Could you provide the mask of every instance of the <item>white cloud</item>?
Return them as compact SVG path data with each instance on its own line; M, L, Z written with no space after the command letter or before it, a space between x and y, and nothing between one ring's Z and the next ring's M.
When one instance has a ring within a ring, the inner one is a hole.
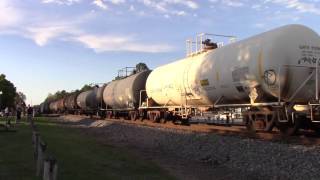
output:
M238 0L210 0L208 1L214 4L220 3L219 4L221 5L231 7L241 7L245 5L243 0L242 1Z
M129 10L130 11L135 11L135 7L132 5L130 5Z
M169 4L180 4L188 7L192 9L198 9L199 7L199 6L196 2L189 0L163 0Z
M320 7L317 7L316 5L316 1L310 2L302 2L299 0L265 0L265 3L267 3L269 2L285 6L287 8L291 9L295 9L300 12L305 13L305 12L310 13L317 14L315 15L320 15Z
M80 2L82 0L42 0L42 3L47 3L45 4L51 3L63 5L72 5L72 4Z
M174 14L178 16L185 16L187 13L184 11L173 11L173 15Z
M93 0L93 2L92 3L101 8L105 10L109 8L108 7L107 3L110 3L116 5L125 4L126 2L126 0Z
M222 4L233 7L239 7L244 6L244 3L240 1L234 0L222 0Z
M109 9L108 8L108 6L101 0L94 0L93 3L94 4L99 7L105 10Z
M260 4L255 4L251 6L251 8L256 10L259 11L262 9L262 5Z
M0 3L0 28L3 28L16 25L19 22L21 18L21 14L18 9L17 9L12 5L10 1L6 0L1 0Z
M265 28L266 26L266 24L264 23L257 23L253 25L255 28Z
M163 2L158 2L151 0L139 0L142 1L144 5L148 7L153 8L161 12L167 12L168 10L166 8L166 3L162 1Z
M174 49L172 46L165 44L143 43L130 36L124 35L120 35L116 36L112 35L104 35L90 34L83 31L78 28L78 24L71 22L61 22L55 23L51 22L43 25L22 28L18 30L6 31L2 31L1 34L12 34L24 37L25 38L33 40L38 46L43 46L47 45L50 41L54 40L72 42L76 43L80 43L93 50L98 53L111 51L115 52L117 51L138 52L155 53L168 52Z
M126 2L126 0L106 0L113 4L117 5L122 4Z
M137 1L142 3L147 7L152 8L156 10L161 13L163 13L165 18L169 18L171 14L172 15L179 16L184 16L188 14L185 10L186 9L180 10L176 8L179 8L173 5L181 5L178 7L182 8L182 7L194 10L199 8L199 6L195 1L187 0L144 0L139 0Z
M96 35L84 34L73 38L74 41L79 42L83 44L87 47L94 50L96 53L111 51L122 51L139 52L156 53L172 51L173 47L170 46L165 44L148 44L136 42L136 40L130 37L124 36L102 35Z
M57 38L61 38L66 35L72 35L80 33L80 31L75 28L75 27L62 24L58 25L52 24L53 25L31 27L27 28L26 31L23 36L24 36L27 38L34 40L34 41L37 45L42 46L46 45L51 39Z

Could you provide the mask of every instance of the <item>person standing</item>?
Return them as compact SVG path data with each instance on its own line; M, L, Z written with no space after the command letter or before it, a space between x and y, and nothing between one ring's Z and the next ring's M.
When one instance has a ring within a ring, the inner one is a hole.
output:
M9 109L7 106L5 109L5 112L6 124L10 126L11 125L11 121L9 117Z
M28 122L32 122L33 114L33 108L29 105L28 104L27 113L27 120Z
M22 107L18 106L16 112L16 120L18 123L21 119L21 108Z
M7 106L5 109L5 117L7 117L8 119L9 113L9 108Z

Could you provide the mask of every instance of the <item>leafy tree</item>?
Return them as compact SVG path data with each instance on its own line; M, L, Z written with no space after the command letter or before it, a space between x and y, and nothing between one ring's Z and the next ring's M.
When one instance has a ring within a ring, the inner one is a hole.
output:
M50 93L48 95L46 99L45 98L45 102L51 102L59 99L64 98L68 96L76 93L80 93L81 92L90 90L94 88L93 86L87 84L85 85L79 90L78 89L74 91L68 92L65 90L58 91L55 93L54 94Z
M5 75L3 74L1 74L0 77L0 90L2 93L2 95L0 95L1 100L0 105L0 109L2 109L6 107L15 107L15 105L16 90L15 85L8 80L7 80Z
M83 86L80 90L82 92L90 90L94 88L94 87L91 86L87 84Z
M66 97L69 93L64 90L56 92L55 96L56 96L57 99L60 99Z
M18 105L23 105L21 106L25 105L26 96L21 92L17 92L16 95L15 100L15 104Z
M141 63L141 62L136 65L136 70L137 72L141 72L144 71L149 70L148 66L144 63Z
M26 97L24 93L20 92L17 93L17 94L23 102L24 101L26 100Z
M51 102L62 98L66 97L71 93L66 92L68 91L63 90L62 91L58 91L54 94L49 93L45 101L47 102Z

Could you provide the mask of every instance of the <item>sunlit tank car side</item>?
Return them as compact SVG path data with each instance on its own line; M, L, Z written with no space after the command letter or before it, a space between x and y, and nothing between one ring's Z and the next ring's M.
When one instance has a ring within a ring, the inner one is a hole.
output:
M159 104L163 105L167 103L174 105L180 105L185 103L184 98L181 98L181 94L187 94L189 103L196 105L212 105L222 96L231 103L241 101L246 102L249 98L250 93L256 92L261 101L270 97L278 98L279 94L279 79L281 82L281 98L286 101L290 96L310 74L310 68L293 68L296 66L303 64L311 66L313 62L303 61L307 56L318 59L320 58L320 39L318 35L310 29L299 25L292 25L279 28L236 43L231 44L199 55L194 56L163 66L156 68L149 76L146 86L148 95ZM310 83L292 100L307 102L310 98L314 97L313 89L314 85L314 81ZM310 47L310 54L306 55L304 51L306 46ZM318 47L318 49L311 50L311 47ZM279 67L283 68L278 75ZM292 65L292 68L287 68L288 65Z
M315 63L320 60L320 39L319 35L309 28L299 25L288 25L261 34L247 39L212 50L206 51L169 64L156 68L150 75L147 81L146 86L147 95L159 105L176 106L204 106L217 107L225 105L236 105L258 106L266 103L271 106L273 102L279 102L295 104L308 104L309 101L315 98L315 74ZM286 120L284 124L288 125L289 119Z
M99 88L95 88L91 90L90 90L80 93L77 97L77 104L80 108L81 109L81 113L88 114L92 115L95 114L98 108L98 105L99 103L96 98L97 90Z
M62 99L57 100L57 111L60 113L64 113L65 112L65 108L64 101L65 103L65 98L60 98Z
M46 102L42 102L39 106L40 106L40 113L43 114L44 114L44 103Z
M101 117L105 117L105 113L106 105L103 99L103 93L107 85L108 84L105 84L103 85L97 89L96 98L97 103L98 101L98 115Z
M46 114L50 112L49 105L51 104L47 101L44 101L44 102L40 104L40 113L42 114Z
M72 94L67 97L66 98L64 103L65 105L65 107L68 112L68 113L72 113L72 114L76 112L76 110L80 109L79 108L77 104L77 96L80 94L78 93L74 93Z
M113 115L116 116L120 114L127 116L129 115L130 111L134 111L138 108L139 104L140 95L140 91L145 89L146 80L149 75L151 71L150 70L146 70L124 78L123 79L115 80L109 83L104 90L103 95L103 100L107 107L107 114L109 117Z
M58 113L58 102L56 101L52 101L49 106L50 112L53 113Z

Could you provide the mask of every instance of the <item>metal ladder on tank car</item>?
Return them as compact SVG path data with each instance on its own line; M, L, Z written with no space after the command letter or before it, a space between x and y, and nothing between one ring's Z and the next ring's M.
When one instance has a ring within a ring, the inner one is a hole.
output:
M182 87L183 85L182 90L180 94L181 94L181 104L179 109L181 117L183 118L181 119L188 119L189 114L188 111L188 100L189 94L188 96L187 88L190 88L186 86L188 86L188 72L186 67L183 72Z

